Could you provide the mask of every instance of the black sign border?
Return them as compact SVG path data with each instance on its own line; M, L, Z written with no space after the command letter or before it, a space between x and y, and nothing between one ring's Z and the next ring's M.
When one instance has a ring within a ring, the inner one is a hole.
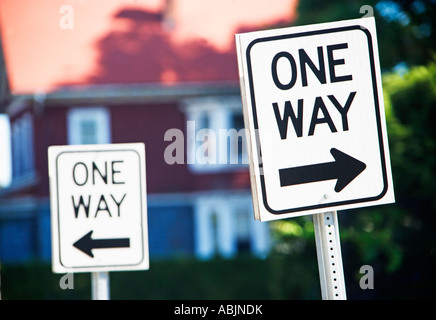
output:
M260 172L263 171L261 159L261 149L258 128L258 123L254 90L251 61L250 52L254 45L258 43L272 41L294 38L303 37L356 30L360 30L367 36L369 56L371 72L373 90L376 121L378 131L380 156L383 181L384 185L383 189L379 195L371 197L334 202L330 203L313 205L295 208L279 210L274 210L269 206L266 191L264 176L260 173L260 179L262 191L262 197L264 206L268 212L277 215L286 214L317 209L327 208L352 204L376 201L381 199L386 195L388 188L388 184L386 162L384 148L381 119L376 76L375 65L374 51L372 39L370 31L365 27L361 25L353 25L349 26L339 27L319 30L315 30L304 32L259 38L254 40L248 45L246 50L247 68L253 116L256 139L258 141L259 149L257 153Z

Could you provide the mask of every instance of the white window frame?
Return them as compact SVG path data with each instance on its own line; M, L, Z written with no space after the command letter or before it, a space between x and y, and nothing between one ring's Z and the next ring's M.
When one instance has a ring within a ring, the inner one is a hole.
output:
M229 147L228 142L228 136L229 130L233 129L233 114L242 114L242 106L240 97L208 97L204 98L194 98L183 100L183 110L186 116L187 124L186 132L187 138L187 143L186 147L188 168L195 173L206 173L247 169L248 165L248 160L246 136L245 130L236 132L242 137L242 159L238 153L238 148ZM208 142L208 151L211 152L210 157L202 157L200 146L205 146L204 135L213 134L216 140ZM203 128L199 127L205 116L208 120L209 128ZM239 147L240 142L238 138L237 142ZM212 159L212 162L206 161Z
M12 160L13 177L14 183L18 180L24 180L32 178L35 174L34 142L34 130L33 117L31 113L27 112L14 121L11 127Z
M82 121L87 120L95 121L96 125L96 139L95 144L107 144L111 143L110 116L110 112L106 108L102 107L76 107L78 108L73 108L68 111L67 120L68 132L68 144L72 145L83 144L83 137L80 125Z
M261 258L265 258L270 250L270 235L268 223L263 223L254 220L252 208L252 199L250 194L238 195L221 194L223 195L206 195L198 196L194 205L195 237L195 253L196 257L202 260L207 260L212 258L217 255L226 258L231 258L238 254L238 232L236 224L236 216L241 209L245 209L248 217L247 221L249 230L249 245L251 254ZM214 218L216 222L216 230L214 230Z

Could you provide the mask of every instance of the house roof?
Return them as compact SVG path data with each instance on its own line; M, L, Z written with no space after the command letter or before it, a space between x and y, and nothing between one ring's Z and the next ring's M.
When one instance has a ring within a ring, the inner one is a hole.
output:
M266 5L264 0L223 0L217 1L187 0L155 0L141 1L105 0L103 6L100 0L18 0L0 0L0 30L3 41L3 47L10 88L13 94L28 94L53 91L65 86L113 84L140 84L178 85L186 83L211 83L238 81L236 56L233 33L257 30L271 26L292 23L297 0L275 0L273 5Z

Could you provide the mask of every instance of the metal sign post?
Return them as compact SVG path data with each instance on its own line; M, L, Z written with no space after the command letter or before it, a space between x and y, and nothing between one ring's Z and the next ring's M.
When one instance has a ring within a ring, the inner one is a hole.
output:
M92 300L110 300L110 289L109 272L93 272L91 273L92 281Z
M337 211L315 214L313 216L317 255L321 288L322 296L322 300L346 300L346 295L345 284L341 252L338 221L337 216Z

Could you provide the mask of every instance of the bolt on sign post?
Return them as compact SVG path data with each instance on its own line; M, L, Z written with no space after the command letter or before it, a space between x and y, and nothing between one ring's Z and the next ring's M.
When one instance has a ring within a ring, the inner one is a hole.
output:
M236 41L244 117L246 127L255 218L264 221L274 220L313 214L323 298L345 299L345 294L336 210L392 203L394 196L383 101L375 22L374 17L328 23L237 34Z
M109 299L109 271L147 270L149 265L147 217L145 157L145 146L141 143L129 143L127 144L52 146L48 148L49 165L52 236L52 268L54 273L81 272L92 272L92 299Z

